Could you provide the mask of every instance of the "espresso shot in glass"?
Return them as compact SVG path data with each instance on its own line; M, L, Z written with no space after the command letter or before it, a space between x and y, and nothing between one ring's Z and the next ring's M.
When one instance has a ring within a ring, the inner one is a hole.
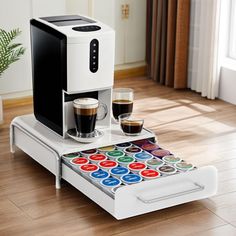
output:
M123 114L119 115L119 120L120 126L125 135L132 136L136 136L140 134L142 130L144 122L144 119L136 115L128 113Z
M114 90L113 88L112 105L113 116L116 121L118 121L119 114L120 115L126 113L132 113L133 109L133 100L134 96L133 93L133 89L127 88L115 88Z
M87 136L92 135L95 129L95 127L97 116L97 111L99 103L97 99L91 98L79 98L73 101L74 115L76 127L77 135L82 136Z

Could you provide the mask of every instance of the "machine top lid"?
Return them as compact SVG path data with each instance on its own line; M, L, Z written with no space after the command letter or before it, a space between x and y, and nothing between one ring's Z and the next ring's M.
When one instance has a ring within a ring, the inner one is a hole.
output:
M43 17L39 18L43 20L44 20L57 26L64 26L77 25L81 25L93 23L96 23L96 21L87 18L82 16L76 15L62 15L64 16L59 16Z
M106 39L110 40L114 40L115 34L114 30L109 26L99 21L90 18L86 16L74 15L65 15L61 16L54 16L35 18L33 20L37 21L63 34L67 37L67 44L88 43L86 42L90 41L95 38L99 40L100 40L102 37L104 41Z

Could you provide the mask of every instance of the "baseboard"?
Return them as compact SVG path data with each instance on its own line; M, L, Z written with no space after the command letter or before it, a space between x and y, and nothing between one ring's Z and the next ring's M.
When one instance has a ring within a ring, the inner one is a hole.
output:
M133 68L118 70L115 71L114 75L115 79L120 79L136 77L146 76L147 74L147 66L145 65L143 66L141 66Z
M3 106L4 108L8 108L17 107L25 105L29 105L33 104L33 99L32 95L30 96L18 98L4 99L3 102Z

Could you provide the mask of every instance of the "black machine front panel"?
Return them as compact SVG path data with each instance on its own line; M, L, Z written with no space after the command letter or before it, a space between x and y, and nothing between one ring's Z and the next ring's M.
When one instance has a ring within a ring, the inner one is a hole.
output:
M97 39L93 39L92 41L91 39L90 46L90 71L93 73L97 72L99 65L98 56L99 58L99 41Z
M31 20L31 45L32 57L33 79L33 88L34 110L35 117L40 121L53 130L63 136L63 132L62 101L62 91L63 83L66 83L66 78L67 74L66 69L66 36L57 31L50 27L42 23L35 20Z

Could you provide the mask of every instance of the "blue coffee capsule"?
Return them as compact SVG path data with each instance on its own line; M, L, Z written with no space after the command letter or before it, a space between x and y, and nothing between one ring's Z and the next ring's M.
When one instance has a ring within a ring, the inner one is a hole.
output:
M129 184L133 184L138 183L142 181L142 177L136 174L129 174L122 176L121 179L124 183Z
M122 182L118 179L113 177L109 177L109 178L104 179L99 183L103 186L109 188L114 188L120 185L121 183Z
M110 174L118 177L122 176L129 173L129 172L128 168L119 166L114 168L113 167L110 171Z
M108 172L101 170L97 170L99 171L92 172L90 175L91 178L97 181L100 181L109 177L109 176Z
M134 154L135 159L138 161L143 161L144 162L145 161L153 158L153 155L150 154L146 152L142 152L140 153Z

